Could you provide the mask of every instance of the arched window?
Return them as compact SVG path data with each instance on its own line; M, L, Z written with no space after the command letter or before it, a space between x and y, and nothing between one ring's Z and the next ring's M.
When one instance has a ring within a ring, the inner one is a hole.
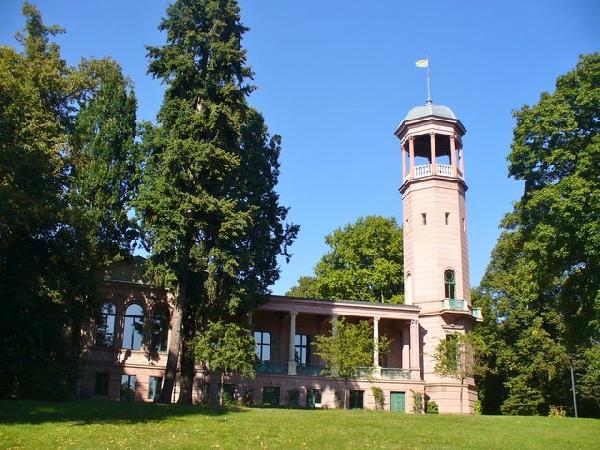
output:
M96 345L102 347L109 347L113 345L114 334L116 318L116 308L113 303L107 302L102 305L99 312L96 323Z
M151 341L151 352L161 352L167 350L167 343L169 324L169 311L166 305L159 305L154 310L152 318Z
M124 349L141 350L142 336L144 317L144 310L139 304L131 304L126 310L124 323L123 346Z
M450 299L455 299L455 272L452 270L447 270L444 272L445 292L445 298Z

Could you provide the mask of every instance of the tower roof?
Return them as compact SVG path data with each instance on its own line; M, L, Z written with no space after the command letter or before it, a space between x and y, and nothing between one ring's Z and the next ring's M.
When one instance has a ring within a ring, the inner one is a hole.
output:
M449 107L443 105L439 105L428 102L426 105L418 106L414 107L409 111L404 120L413 120L422 118L430 116L436 116L438 117L456 120L456 117L453 112Z

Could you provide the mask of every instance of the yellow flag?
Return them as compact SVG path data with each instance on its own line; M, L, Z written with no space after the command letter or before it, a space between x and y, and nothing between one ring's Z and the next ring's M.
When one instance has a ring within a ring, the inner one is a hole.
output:
M416 67L421 68L427 68L429 63L428 59L420 59L422 60L417 60L415 63Z

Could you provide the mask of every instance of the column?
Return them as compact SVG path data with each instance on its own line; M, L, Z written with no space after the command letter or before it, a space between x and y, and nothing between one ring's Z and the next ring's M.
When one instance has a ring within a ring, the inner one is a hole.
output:
M409 370L410 346L410 341L409 324L405 324L402 328L402 370Z
M289 343L288 371L288 375L297 375L297 370L295 356L295 346L296 324L296 318L298 313L293 310L290 314Z
M464 172L464 155L462 145L459 149L459 160L460 170L462 174L463 179L465 175Z
M419 324L417 320L411 320L410 327L410 365L411 379L416 380L420 380L420 349L419 328Z
M337 336L337 329L338 315L336 314L332 314L331 317L331 335L333 336ZM332 372L332 376L337 378L338 374L338 373L337 369L333 369Z
M409 137L409 155L410 163L409 161L410 166L409 171L410 169L410 178L414 178L415 165L414 144L414 137L410 136L412 137Z
M374 366L373 375L374 378L381 378L381 367L379 363L379 323L380 317L373 317L373 338L374 342L373 359L373 368Z
M432 175L437 175L436 158L436 148L435 137L435 133L430 133L430 137L431 157L431 167Z
M450 155L452 170L452 174L453 176L457 176L456 152L455 136L453 135L451 136L450 137Z
M403 182L406 175L406 151L405 144L404 141L401 145L401 149L402 169L402 182Z

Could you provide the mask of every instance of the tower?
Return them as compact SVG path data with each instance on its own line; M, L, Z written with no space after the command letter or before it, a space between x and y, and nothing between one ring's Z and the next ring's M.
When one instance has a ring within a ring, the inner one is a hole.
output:
M467 235L464 164L462 138L466 130L449 107L434 104L429 100L425 105L412 108L394 133L401 140L402 168L402 184L400 188L403 210L405 303L420 306L419 324L422 360L421 369L427 395L438 402L441 412L457 412L461 410L457 387L452 380L438 377L434 372L435 362L432 356L439 341L456 332L463 333L470 330L475 315L471 307ZM463 411L470 411L476 396L474 386L470 386L463 402Z

